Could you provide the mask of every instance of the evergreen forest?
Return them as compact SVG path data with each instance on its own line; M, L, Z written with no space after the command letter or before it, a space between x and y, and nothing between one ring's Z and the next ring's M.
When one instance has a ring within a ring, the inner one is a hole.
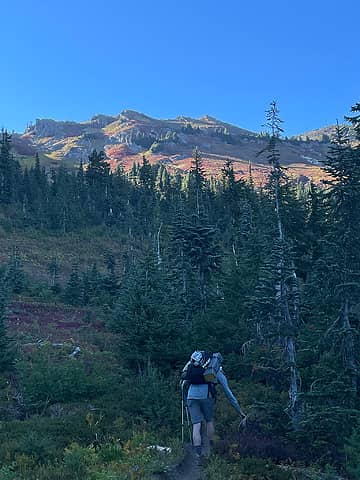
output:
M246 425L239 426L240 419L219 390L216 412L216 449L202 468L208 480L360 479L360 379L359 374L360 274L360 102L353 106L347 120L356 133L357 141L347 139L347 129L339 124L324 164L324 181L318 185L289 177L279 152L283 129L275 101L266 112L267 146L258 156L271 167L266 185L236 178L232 161L225 162L219 178L207 177L199 150L194 146L192 167L188 173L170 174L162 163L150 164L146 157L130 170L110 170L104 151L92 151L87 163L74 169L45 170L37 155L32 166L22 167L13 154L11 134L2 130L0 142L0 393L0 480L64 480L157 479L182 456L180 372L195 348L223 354L223 367L233 391L248 416ZM166 454L150 447L163 444L172 450Z

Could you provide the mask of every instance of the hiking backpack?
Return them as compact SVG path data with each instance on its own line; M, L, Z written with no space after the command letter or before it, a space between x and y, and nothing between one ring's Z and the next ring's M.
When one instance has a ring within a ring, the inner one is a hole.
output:
M191 384L197 385L204 384L217 383L217 375L220 369L222 361L222 357L220 353L215 353L203 352L203 357L201 363L197 365L190 361L185 368L183 374L183 378Z

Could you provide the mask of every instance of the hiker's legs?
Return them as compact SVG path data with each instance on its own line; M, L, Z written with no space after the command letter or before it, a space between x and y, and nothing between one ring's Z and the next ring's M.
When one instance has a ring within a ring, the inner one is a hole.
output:
M201 422L199 423L194 423L193 426L193 445L196 447L201 447Z
M213 417L214 407L214 398L207 398L205 399L188 399L188 408L190 413L191 419L193 426L193 435L192 437L194 449L196 453L201 454L202 439L201 428L204 421L204 428L206 423L206 432L204 432L204 440L206 445L206 435L210 441L213 439L214 431Z
M196 399L188 399L188 407L191 418L192 426L193 424L192 431L192 442L194 447L198 450L201 448L201 422L203 421L204 417L201 409L201 405L200 400Z
M207 436L210 442L211 443L214 439L215 429L214 425L214 421L212 420L206 423L207 432Z
M203 401L202 407L204 415L204 416L206 423L206 435L209 443L212 443L214 436L214 415L215 399L213 398L208 398L204 400Z

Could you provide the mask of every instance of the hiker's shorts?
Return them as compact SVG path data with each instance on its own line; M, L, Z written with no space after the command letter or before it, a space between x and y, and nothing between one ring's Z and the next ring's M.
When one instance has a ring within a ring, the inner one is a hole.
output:
M204 399L188 399L187 404L192 424L201 423L204 419L207 423L213 420L215 402L215 398L206 398Z

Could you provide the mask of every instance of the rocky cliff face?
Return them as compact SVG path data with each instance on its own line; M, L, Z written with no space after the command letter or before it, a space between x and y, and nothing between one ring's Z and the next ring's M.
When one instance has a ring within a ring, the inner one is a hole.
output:
M49 137L61 138L79 136L86 127L80 123L65 121L57 121L50 119L37 119L33 127L30 127L27 131L28 134L33 134L36 138Z
M336 133L336 125L332 125L313 130L303 133L296 138L298 138L305 141L310 140L324 142L329 142L335 137ZM345 134L349 137L350 141L355 141L355 132L351 126L345 126Z

